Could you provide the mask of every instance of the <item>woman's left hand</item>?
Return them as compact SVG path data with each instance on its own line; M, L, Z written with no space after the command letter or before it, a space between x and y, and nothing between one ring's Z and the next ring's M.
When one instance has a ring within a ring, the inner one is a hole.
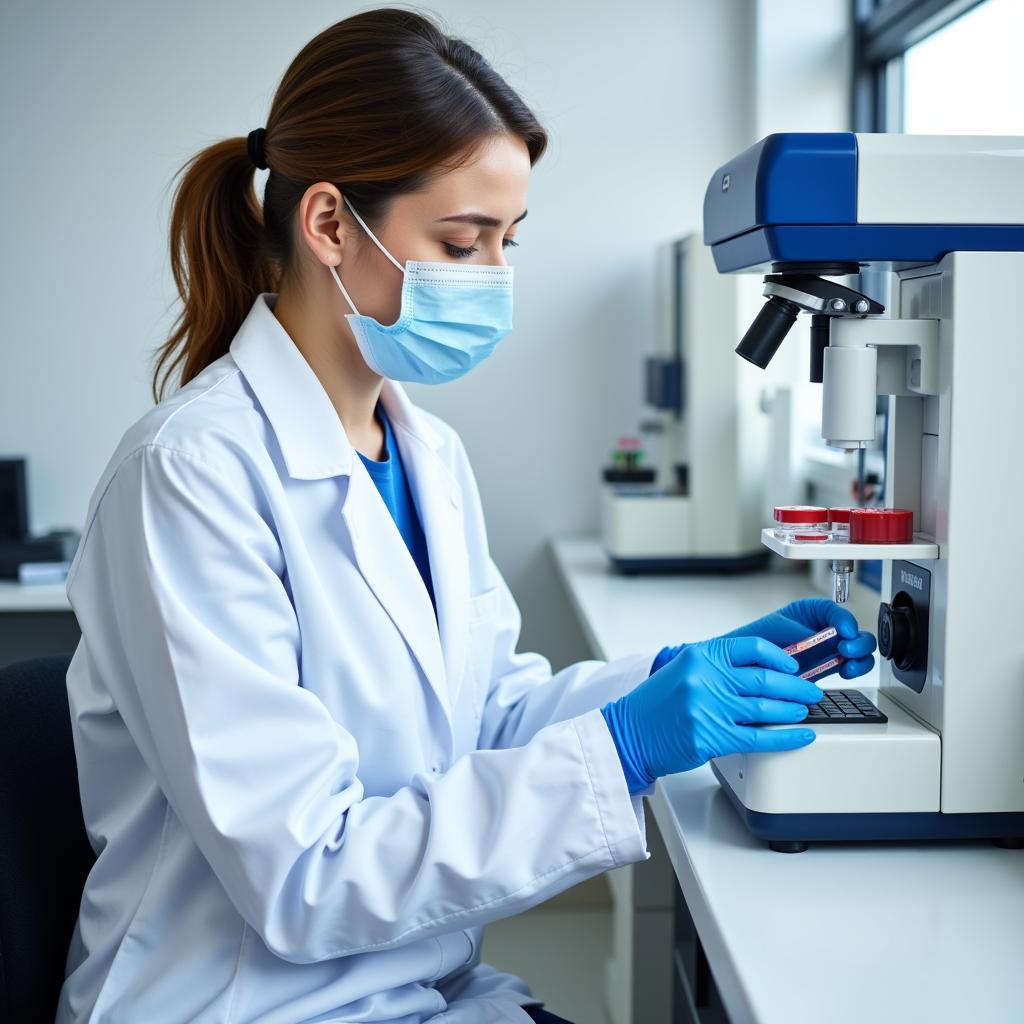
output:
M814 678L816 683L837 672L842 679L850 680L865 675L874 667L875 637L869 632L859 630L856 619L848 609L824 598L809 598L794 602L764 617L725 634L721 639L743 637L760 637L782 648L813 635L830 626L836 628L838 636L796 656L802 672L838 654L846 659L843 664ZM666 647L659 653L652 666L652 673L662 667L688 645L683 644L675 647Z
M856 618L848 609L824 598L810 598L796 601L762 618L730 632L725 637L755 636L763 638L783 648L831 626L836 629L838 636L797 656L803 671L837 654L847 659L841 666L816 678L816 682L837 671L842 679L853 679L868 673L874 666L875 637L869 632L859 630Z

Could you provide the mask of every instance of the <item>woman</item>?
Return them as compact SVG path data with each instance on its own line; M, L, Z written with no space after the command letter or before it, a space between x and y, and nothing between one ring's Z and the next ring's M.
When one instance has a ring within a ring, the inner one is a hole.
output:
M552 672L540 655L516 653L520 614L488 551L479 496L461 442L449 426L413 406L395 381L443 382L461 376L486 356L511 326L511 272L503 257L526 213L527 178L547 139L529 109L475 51L410 11L376 10L338 22L304 47L282 79L265 128L209 147L187 163L173 207L170 246L184 309L157 365L163 386L177 372L183 385L128 431L96 489L67 588L84 634L68 675L85 819L98 859L85 888L59 1011L59 1022L291 1024L301 1021L552 1021L522 981L479 963L481 926L530 907L587 877L646 857L641 797L658 777L733 751L793 749L814 739L810 729L764 729L749 723L797 723L820 693L778 647L833 622L848 677L869 669L873 642L847 613L824 601L802 602L722 639ZM254 168L270 167L261 211L252 186Z

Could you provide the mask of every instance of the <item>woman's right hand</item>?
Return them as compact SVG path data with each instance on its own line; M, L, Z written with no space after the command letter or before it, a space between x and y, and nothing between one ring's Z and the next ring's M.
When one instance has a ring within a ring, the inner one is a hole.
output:
M798 662L775 645L758 637L716 639L686 646L681 653L628 694L601 708L621 759L630 793L646 789L656 778L698 767L712 758L729 754L791 750L810 744L816 736L812 729L765 729L754 724L796 724L807 716L807 706L820 700L822 692L814 683L798 677Z

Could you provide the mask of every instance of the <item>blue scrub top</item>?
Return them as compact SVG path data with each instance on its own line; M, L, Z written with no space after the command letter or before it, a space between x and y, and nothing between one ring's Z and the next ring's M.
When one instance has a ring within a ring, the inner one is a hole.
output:
M389 420L378 403L376 414L383 427L385 435L386 458L382 461L375 461L357 452L387 507L419 571L437 614L426 540Z

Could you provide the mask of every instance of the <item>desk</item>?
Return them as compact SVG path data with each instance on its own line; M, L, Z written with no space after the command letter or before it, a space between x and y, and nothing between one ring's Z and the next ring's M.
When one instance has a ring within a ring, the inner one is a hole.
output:
M0 667L27 658L56 653L71 653L77 645L80 635L77 623L66 596L64 583L55 584L25 585L8 581L0 581Z
M1024 997L1018 976L1024 960L1024 853L976 843L823 844L795 857L773 853L747 833L707 767L661 780L650 803L649 830L659 834L696 927L732 1024L881 1024L912 1021L1002 1024L1024 1020ZM554 542L554 557L584 631L599 658L615 658L630 651L721 633L808 592L806 578L770 572L740 577L622 577L610 573L597 540L579 539ZM612 1005L615 1024L657 1024L666 1017L624 1016ZM612 885L616 901L628 889ZM616 905L617 919L629 911Z

